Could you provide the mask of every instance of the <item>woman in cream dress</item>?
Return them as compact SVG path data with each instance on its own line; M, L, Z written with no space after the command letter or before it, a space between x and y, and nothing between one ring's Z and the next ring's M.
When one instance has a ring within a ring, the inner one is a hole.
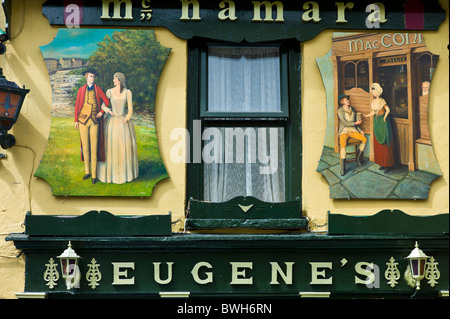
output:
M111 183L120 184L130 182L138 176L138 160L136 136L133 122L131 118L133 114L132 96L132 92L126 88L125 75L117 71L113 78L114 88L108 89L106 95L110 101L111 110L103 104L102 109L105 113L109 114L104 125L105 129L104 133L105 143L105 161L100 163L98 169L98 179L104 183ZM128 112L125 114L126 106L128 107Z

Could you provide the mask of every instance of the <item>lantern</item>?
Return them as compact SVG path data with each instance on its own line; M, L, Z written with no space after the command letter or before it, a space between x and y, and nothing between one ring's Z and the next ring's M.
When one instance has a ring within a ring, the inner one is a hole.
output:
M15 139L13 135L7 133L17 121L25 97L29 90L20 88L16 83L8 81L4 76L1 67L0 69L0 144L3 149L9 148L15 145Z
M63 278L66 280L66 284L67 290L74 288L79 288L80 276L80 272L78 266L78 262L81 257L75 252L72 248L71 242L69 241L68 247L61 255L56 258L60 259L62 274Z
M417 290L420 290L420 282L424 277L425 271L425 267L427 260L430 256L425 255L421 249L419 249L419 246L417 242L415 244L415 248L414 248L406 259L408 259L412 278L415 280L415 285Z

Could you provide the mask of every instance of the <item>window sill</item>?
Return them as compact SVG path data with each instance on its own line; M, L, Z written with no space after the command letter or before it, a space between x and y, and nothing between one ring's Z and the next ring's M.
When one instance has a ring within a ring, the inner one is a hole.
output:
M280 229L298 230L307 228L307 219L301 216L301 205L300 201L294 201L278 203L270 203L264 202L252 197L237 197L229 201L221 203L206 202L193 199L189 200L189 207L186 222L186 226L187 230L235 228Z

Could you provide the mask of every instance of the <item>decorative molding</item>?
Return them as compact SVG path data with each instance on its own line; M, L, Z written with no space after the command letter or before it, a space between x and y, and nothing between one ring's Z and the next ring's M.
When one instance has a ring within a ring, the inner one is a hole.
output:
M218 203L214 202L207 202L194 199L190 199L186 223L188 229L236 228L255 228L278 229L303 229L307 227L307 220L302 215L300 201L293 201L277 203L264 202L256 198L250 196L244 197L240 196L225 202Z
M242 209L242 210L244 213L248 212L253 206L253 204L245 206L240 204L237 205Z
M346 234L395 234L449 234L449 214L442 214L430 216L417 216L409 215L399 210L395 210L385 209L372 216L354 216L328 213L329 235Z
M140 236L144 235L153 236L171 235L171 214L165 215L133 216L117 216L105 211L89 211L83 215L77 216L47 215L35 215L27 214L25 218L25 224L26 234L33 236L111 236Z

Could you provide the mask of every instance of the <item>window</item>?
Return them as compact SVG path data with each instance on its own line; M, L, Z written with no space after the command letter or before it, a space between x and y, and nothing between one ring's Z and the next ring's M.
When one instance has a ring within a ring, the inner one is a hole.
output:
M369 67L368 62L364 60L359 61L349 61L344 63L344 72L345 90L349 90L354 87L362 89L369 93Z
M300 111L300 46L298 42L285 41L281 43L235 44L214 43L197 39L190 42L189 51L188 110L188 128L191 133L197 128L201 132L202 146L202 158L188 165L187 191L188 207L192 216L193 201L204 203L214 203L215 207L225 207L230 203L236 207L236 203L242 207L263 206L267 203L282 205L289 202L297 202L295 216L300 217L301 156ZM269 218L282 217L283 213ZM255 207L252 211L256 212L259 208ZM204 213L210 217L215 214ZM221 214L220 219L227 218ZM250 205L240 205L244 202Z
M209 45L207 53L207 76L204 80L207 87L200 92L207 95L206 105L202 105L202 116L206 117L223 116L227 117L248 115L253 116L259 114L264 117L273 116L286 116L286 82L282 87L281 83L286 75L281 73L282 63L279 47L267 47L217 46Z

